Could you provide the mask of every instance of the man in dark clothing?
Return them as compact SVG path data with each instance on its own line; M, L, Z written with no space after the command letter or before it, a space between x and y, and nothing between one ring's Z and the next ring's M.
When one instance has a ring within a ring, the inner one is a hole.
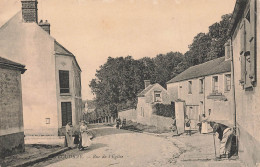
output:
M213 129L214 136L216 132L218 133L218 137L220 141L220 158L229 158L230 156L231 146L232 142L232 137L233 131L227 126L226 125L214 122L210 122L210 125Z

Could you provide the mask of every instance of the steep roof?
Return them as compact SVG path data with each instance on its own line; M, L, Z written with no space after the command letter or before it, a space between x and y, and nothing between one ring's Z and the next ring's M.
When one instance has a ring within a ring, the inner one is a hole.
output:
M192 79L205 76L217 74L228 72L231 72L231 60L226 60L225 62L225 57L221 57L216 59L197 65L193 66L189 68L175 77L169 81L168 80L167 84Z
M63 46L58 42L49 34L44 30L36 23L32 22L33 23L24 23L23 20L22 16L22 12L21 10L18 12L4 24L0 27L0 33L2 30L2 34L3 34L9 38L10 34L14 32L12 31L15 31L15 33L20 33L17 31L22 30L17 28L18 27L24 27L21 29L27 29L28 25L30 27L34 27L38 30L43 32L43 33L48 35L49 38L54 39L54 49L55 53L60 55L67 56L71 56L75 60L76 64L80 70L81 72L81 69L77 61L75 56ZM9 26L13 27L11 28L7 31L5 32L4 30ZM14 47L12 46L10 45L10 47ZM11 49L10 50L11 52Z
M151 84L148 86L146 87L148 88L146 88L140 92L137 96L140 97L144 97L151 89L157 85L162 88L162 89L166 91L167 90L160 85L161 84L156 83L155 84Z
M69 55L73 56L73 54L64 47L58 42L55 40L54 50L56 54Z
M58 42L55 40L54 44L54 48L55 54L63 55L68 56L69 56L73 57L75 61L77 66L80 70L81 72L81 69L77 61L75 56L63 46Z
M229 34L231 34L231 36L234 32L238 23L239 23L239 21L242 17L244 11L246 7L246 4L249 3L249 0L236 0L235 6L233 11L231 20Z
M23 74L26 70L24 65L20 64L4 58L0 57L0 67L5 67L15 69L21 71L22 73Z

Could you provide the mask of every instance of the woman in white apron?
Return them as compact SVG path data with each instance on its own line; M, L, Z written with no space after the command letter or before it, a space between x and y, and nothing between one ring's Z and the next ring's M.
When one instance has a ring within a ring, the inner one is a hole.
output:
M90 141L91 136L88 130L87 126L85 122L82 122L82 125L80 126L81 140L81 146L80 150L84 150L82 149L89 147L91 143L91 139Z
M202 121L201 119L202 123L201 133L204 134L208 133L208 124L207 119L205 115L204 113L202 116Z
M65 128L66 130L66 139L67 145L69 148L73 148L74 146L73 139L72 134L73 136L73 130L71 126L71 125L70 121L69 124L68 122Z

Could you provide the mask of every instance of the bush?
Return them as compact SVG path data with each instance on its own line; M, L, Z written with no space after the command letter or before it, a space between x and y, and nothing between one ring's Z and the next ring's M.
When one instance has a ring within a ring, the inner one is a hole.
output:
M153 114L160 116L169 117L173 117L175 114L175 108L173 107L176 107L172 104L162 104L156 103L158 104L153 105Z

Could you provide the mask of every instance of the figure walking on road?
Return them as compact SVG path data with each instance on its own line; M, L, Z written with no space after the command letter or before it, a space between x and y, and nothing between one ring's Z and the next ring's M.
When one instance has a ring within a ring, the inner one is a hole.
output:
M186 114L185 119L185 128L186 134L191 136L191 121Z
M80 145L80 150L84 150L86 148L90 146L91 142L90 138L91 138L90 132L89 132L86 124L83 120L82 123L81 127L80 125L80 130L81 138L80 136L81 140Z
M65 128L66 130L66 136L65 134L66 138L67 145L69 148L73 148L74 146L73 139L73 135L72 137L73 133L73 130L71 126L71 124L72 123L68 122Z

